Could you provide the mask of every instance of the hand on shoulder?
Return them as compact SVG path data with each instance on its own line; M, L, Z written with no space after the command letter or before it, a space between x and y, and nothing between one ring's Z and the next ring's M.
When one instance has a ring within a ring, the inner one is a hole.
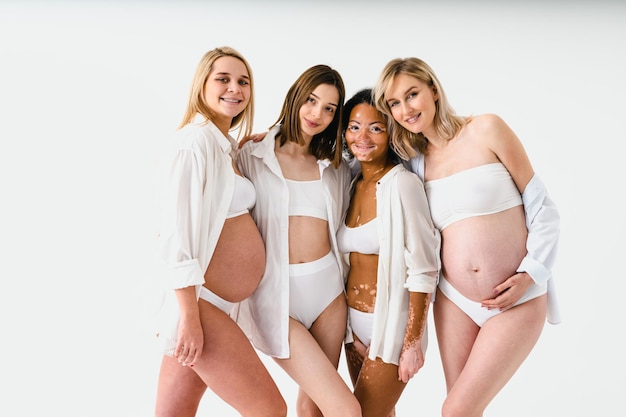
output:
M268 132L265 132L261 133L254 133L248 136L243 137L239 142L238 147L240 149L241 149L245 143L251 140L254 142L260 142L266 136Z

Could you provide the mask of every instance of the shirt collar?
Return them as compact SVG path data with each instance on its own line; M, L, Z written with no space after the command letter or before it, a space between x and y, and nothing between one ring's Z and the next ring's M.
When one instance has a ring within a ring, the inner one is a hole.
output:
M225 153L229 153L235 149L237 145L235 140L230 136L225 136L210 119L208 119L201 114L197 112L192 122L192 123L200 125L204 125L208 127L211 131L216 139L219 145Z

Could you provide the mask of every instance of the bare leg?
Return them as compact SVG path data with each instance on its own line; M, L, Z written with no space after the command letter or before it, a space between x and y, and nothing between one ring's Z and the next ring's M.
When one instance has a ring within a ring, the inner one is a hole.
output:
M374 360L365 357L356 385L354 393L361 405L363 417L387 417L395 415L395 406L406 385L398 379L398 366L392 364L384 363L379 357Z
M274 417L284 417L287 413L286 404L273 380L247 338L233 320L213 305L202 300L199 302L201 318L205 339L203 352L200 360L191 368L183 367L173 358L164 358L159 383L156 416L160 417L171 416L194 416L203 393L208 388L238 411L243 416Z
M290 358L286 359L274 359L284 369L306 394L308 398L314 402L325 417L361 417L359 404L349 388L338 373L336 368L313 335L299 322L290 317L289 324ZM341 343L337 346L340 354ZM312 412L311 407L307 407L308 412ZM336 327L342 328L341 322ZM301 400L306 402L306 397Z
M355 343L346 344L345 347L346 359L349 372L354 387L356 387L358 379L366 357L365 345L364 347L355 335ZM361 404L363 415L369 415L367 412L366 407L373 412L377 412L377 410L373 410L368 404L365 404L366 398L361 398L361 396L366 397L365 393L356 396ZM365 378L360 382L360 387L359 389L364 391L368 389L365 382ZM395 408L395 403L388 415L388 417L396 417ZM397 380L397 367L395 367L395 375ZM360 343L360 348L356 348L356 343ZM377 384L382 383L387 383L383 381L378 381ZM364 378L368 377L364 374ZM380 404L385 407L387 405Z
M514 374L534 347L544 326L546 313L546 295L542 296L512 308L490 319L480 328L443 294L439 291L433 307L435 323L448 394L442 408L442 416L447 417L480 417L488 405Z
M155 417L165 417L169 416L186 417L191 417L195 416L201 399L207 387L197 374L190 367L184 367L174 358L170 356L164 355L162 360L158 384L157 399L155 410Z
M362 367L365 356L360 353L356 348L354 343L345 344L345 352L348 371L354 388L356 384L360 371ZM356 339L356 336L353 337Z
M344 294L340 294L323 312L312 325L309 331L327 357L336 370L338 366L345 333L345 325L347 321L347 308ZM297 402L297 415L301 417L322 417L322 413L317 406L305 392L300 387Z

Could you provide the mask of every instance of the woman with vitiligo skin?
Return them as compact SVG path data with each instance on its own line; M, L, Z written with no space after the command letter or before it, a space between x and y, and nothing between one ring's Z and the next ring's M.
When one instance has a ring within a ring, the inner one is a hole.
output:
M345 346L349 372L354 385L354 393L360 403L364 417L386 417L395 415L395 406L407 383L423 366L427 337L426 325L431 296L436 287L439 267L439 234L432 223L423 186L420 179L401 165L390 147L386 118L374 107L371 90L367 89L357 93L345 105L344 131L346 146L350 155L357 160L361 170L353 180L349 208L338 234L339 250L349 255L350 269L346 288L350 330Z

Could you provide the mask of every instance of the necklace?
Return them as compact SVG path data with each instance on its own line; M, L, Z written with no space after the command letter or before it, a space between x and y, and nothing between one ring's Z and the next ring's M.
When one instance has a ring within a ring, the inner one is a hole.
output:
M366 180L362 172L361 174L361 180L357 184L357 188L361 189L365 191L372 188L372 185L378 183L379 180L390 170L393 165L386 163L386 164L378 168L370 174L368 174Z
M354 218L354 224L358 227L371 220L376 214L376 185L380 180L395 164L388 163L375 169L368 169L366 166L364 170L366 172L367 179L363 177L363 173L361 173L361 179L357 182L355 192L352 197L351 206L351 217Z

